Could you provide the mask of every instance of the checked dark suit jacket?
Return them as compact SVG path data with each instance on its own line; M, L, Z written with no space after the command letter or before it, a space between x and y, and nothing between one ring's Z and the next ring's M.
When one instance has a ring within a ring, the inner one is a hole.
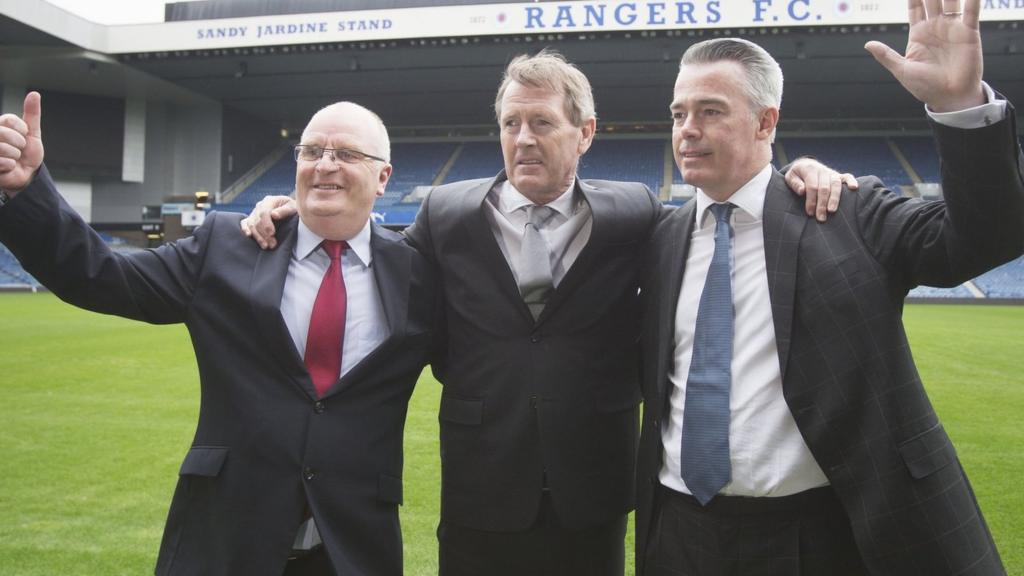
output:
M764 229L768 282L785 399L810 450L825 473L851 521L857 546L870 575L985 575L1006 573L955 451L929 401L913 361L901 318L905 294L916 285L953 286L1024 253L1024 183L1013 115L1004 121L971 131L935 125L942 165L945 202L911 200L863 181L857 193L843 193L839 211L822 224L805 216L801 200L787 192L780 174L773 175L765 200ZM655 489L662 460L661 421L668 417L668 373L671 369L675 312L694 219L694 202L663 218L654 235L641 278L644 302L642 383L646 401L638 468L637 560L642 563L652 520Z
M202 396L199 419L192 447L185 458L167 520L156 569L158 575L281 576L308 501L334 567L342 574L377 576L402 574L402 549L397 508L402 499L402 438L408 398L428 357L435 304L432 268L400 236L374 225L372 232L373 269L390 333L387 340L337 382L319 401L278 308L298 228L296 218L283 222L276 231L281 243L275 251L264 251L239 231L239 214L212 213L192 237L159 248L126 255L114 254L58 195L44 166L29 187L0 210L0 239L15 253L26 269L63 300L86 309L159 324L184 323L191 334L199 370Z
M633 509L639 395L637 378L639 314L637 290L640 257L661 207L644 185L592 180L578 181L577 188L594 212L591 238L550 298L537 322L531 316L485 215L483 203L493 184L505 178L503 173L494 178L454 183L431 190L406 238L437 266L444 299L443 328L438 329L441 351L431 364L443 387L440 414L443 521L477 530L512 531L526 529L536 519L543 486L547 482L555 511L564 526L583 528L609 522Z

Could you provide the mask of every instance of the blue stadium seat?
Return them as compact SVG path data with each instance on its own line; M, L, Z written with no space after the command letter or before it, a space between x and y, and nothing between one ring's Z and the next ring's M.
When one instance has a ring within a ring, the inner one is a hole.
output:
M930 137L923 136L919 137L893 137L894 142L917 173L923 183L937 183L941 181L939 159L935 141Z
M663 139L613 140L597 138L581 160L579 173L582 178L586 178L625 181L636 181L646 184L656 195L661 188L663 177L665 148L667 141Z
M0 285L7 286L32 286L37 287L41 285L37 280L25 271L14 256L4 245L0 244Z
M1021 257L982 275L975 279L974 283L990 298L1017 299L1024 298L1024 257Z
M815 157L827 165L842 172L850 172L857 176L876 175L890 188L914 184L884 139L879 137L861 137L829 138L813 137L811 138L786 138L782 143L790 160L807 155Z
M405 143L393 144L391 149L393 170L384 198L378 200L376 206L381 207L389 206L400 201L417 186L427 186L431 185L456 148L458 143L450 142L438 142L436 143Z
M443 182L448 183L463 180L492 177L498 173L504 166L500 145L497 141L487 141L483 142L466 142L460 155L446 176Z

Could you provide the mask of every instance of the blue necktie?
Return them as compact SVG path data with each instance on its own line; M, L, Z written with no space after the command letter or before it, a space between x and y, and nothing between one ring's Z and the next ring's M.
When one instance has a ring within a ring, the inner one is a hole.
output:
M692 358L687 380L681 452L681 476L694 497L704 506L731 480L729 445L731 366L733 352L733 309L731 279L729 219L733 204L714 204L709 207L716 219L714 252L700 301L693 339Z

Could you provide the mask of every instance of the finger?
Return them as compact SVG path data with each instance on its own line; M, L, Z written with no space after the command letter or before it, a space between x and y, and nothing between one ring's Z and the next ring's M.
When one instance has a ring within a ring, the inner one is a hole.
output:
M959 0L942 0L942 12L945 16L945 14L960 12L960 4Z
M848 173L843 173L842 178L848 189L853 190L859 189L859 183L856 178L852 174Z
M895 77L899 79L905 59L905 58L897 52L883 43L876 41L869 41L864 47L873 57Z
M787 171L785 178L787 184L793 192L800 196L805 194L806 187L803 182L803 180L799 177L794 169L791 169Z
M818 193L817 185L816 181L805 181L805 210L808 216L814 216L816 208Z
M941 18L942 8L942 0L924 0L925 7L926 13L926 17L930 19L935 18Z
M27 94L24 102L23 111L23 118L28 128L28 135L37 138L41 138L41 97L38 92L32 91Z
M16 161L20 159L22 155L22 150L24 146L24 139L15 133L22 141L20 148L18 145L0 141L0 157Z
M16 168L18 163L13 159L4 157L0 157L0 174L6 173Z
M826 210L829 213L834 213L838 208L842 193L844 175L840 174L833 174L830 183L829 197L827 201Z
M827 217L827 207L830 197L831 183L834 172L830 172L823 174L819 177L815 207L815 217L820 222L824 222Z
M908 20L911 27L920 22L925 19L925 11L921 0L909 0L908 5Z
M252 234L249 223L247 218L240 221L240 226L242 233L251 238Z
M973 29L977 30L979 26L980 11L981 7L980 0L965 0L963 8L963 21L965 25Z
M5 114L0 117L0 131L6 129L21 136L24 141L23 137L28 134L28 127L23 120L14 114Z

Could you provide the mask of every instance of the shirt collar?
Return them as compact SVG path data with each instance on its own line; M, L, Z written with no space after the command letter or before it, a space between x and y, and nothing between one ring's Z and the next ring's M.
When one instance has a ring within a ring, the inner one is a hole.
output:
M499 186L499 209L506 214L510 214L523 207L535 204L517 190L508 180L504 180ZM575 184L575 179L564 192L546 205L566 218L571 217L575 210L574 194Z
M347 241L351 251L365 267L369 267L372 260L372 256L370 248L371 226L369 218L363 228L352 238ZM293 255L299 260L305 259L319 247L323 239L310 230L299 218L298 229L298 236Z
M771 164L768 164L729 198L728 202L734 205L747 215L753 221L758 221L762 219L764 202L767 188L773 172ZM696 196L697 205L696 224L696 230L702 229L709 211L709 207L716 202L699 189Z

